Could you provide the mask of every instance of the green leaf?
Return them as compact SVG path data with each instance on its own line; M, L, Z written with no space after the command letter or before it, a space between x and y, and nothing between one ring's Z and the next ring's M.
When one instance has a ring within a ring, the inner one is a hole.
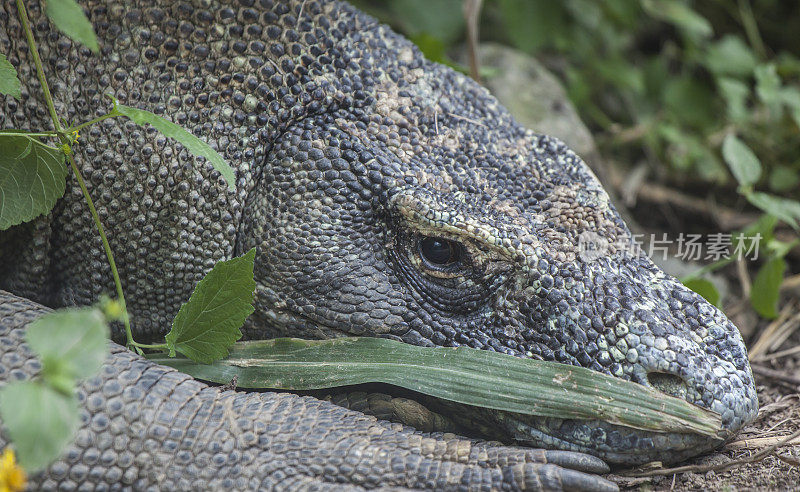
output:
M0 419L13 443L21 466L29 473L43 468L59 457L75 435L79 422L79 415L77 399L74 395L67 396L39 382L28 381L11 383L0 389Z
M693 10L683 2L679 0L643 0L642 5L643 9L651 16L674 25L691 37L704 38L710 37L713 33L713 29L710 23L703 17Z
M84 13L83 9L73 0L47 0L46 4L47 6L46 11L47 15L57 28L70 38L86 46L95 53L99 53L99 47L97 38L91 23Z
M438 63L443 63L446 58L446 48L443 42L437 38L426 33L422 33L409 38L420 50L428 60Z
M29 221L40 215L48 213L54 206L56 202L64 193L66 184L67 168L63 165L65 156L62 151L43 144L38 140L24 136L0 136L0 231L23 222Z
M663 95L663 100L672 117L693 126L705 128L718 120L718 113L713 104L715 99L712 90L704 83L689 75L671 78L666 84Z
M704 298L710 303L718 307L720 306L720 294L719 292L712 282L706 279L698 278L683 281L684 285Z
M754 222L749 225L741 231L734 234L732 238L734 247L739 249L743 254L752 251L754 255L757 245L760 252L762 245L771 243L774 239L774 230L779 220L773 215L767 214L763 214ZM758 237L759 245L753 244Z
M182 127L148 111L122 105L114 103L116 111L129 118L135 123L141 126L149 124L168 137L173 138L182 144L192 154L203 157L209 161L217 171L221 173L231 190L235 190L235 175L234 171L221 155L212 148L205 142L187 131Z
M171 357L177 351L198 362L210 363L227 355L229 347L242 336L240 329L245 320L253 311L253 294L256 286L253 275L255 247L244 255L230 260L218 262L208 274L197 285L189 301L182 305L166 338Z
M754 75L756 80L756 92L760 99L769 109L772 114L776 116L780 115L782 103L781 81L774 64L767 64L756 67L754 71Z
M781 100L788 108L793 109L800 109L800 89L793 87L785 87L780 91L779 96Z
M415 37L424 34L434 37L444 45L449 45L458 40L465 27L465 21L462 13L462 0L438 0L434 2L427 0L405 0L401 2L390 2L389 7L392 13L392 19L400 23L403 30L409 37Z
M757 63L757 59L749 47L739 36L731 35L725 35L722 39L710 45L706 57L706 66L714 73L728 75L733 75L743 77L749 76L753 71Z
M21 100L21 83L17 75L15 67L7 60L6 56L0 53L0 94L9 95L18 100Z
M778 304L780 288L787 265L783 258L777 257L773 258L763 265L757 274L752 286L750 298L752 306L763 317L769 319L777 318L778 312L777 306Z
M720 77L717 81L720 92L726 102L728 114L733 121L743 121L748 118L747 99L750 94L750 88L744 83L735 79L727 77Z
M800 127L800 90L795 87L785 87L779 92L778 96L789 112L790 115L793 119L798 127Z
M209 365L197 364L185 359L173 359L157 354L147 357L161 364L169 365L200 379L227 383L236 375L238 387L307 390L374 382L387 383L459 403L525 414L562 418L599 419L633 428L672 432L694 432L715 436L720 429L719 415L653 389L585 368L551 362L520 358L494 352L469 348L421 347L387 339L363 337L319 340L279 339L236 343L228 358Z
M782 165L778 165L772 169L769 178L769 185L772 191L779 192L784 192L796 189L800 181L800 173L798 170Z
M520 0L499 0L499 11L506 34L513 45L521 50L531 53L542 47L551 46L560 34L568 30L569 20L563 2Z
M613 84L620 89L638 94L643 93L645 89L644 74L643 70L621 57L610 56L598 61L592 66L603 78Z
M798 227L798 220L800 220L800 204L796 201L779 197L761 192L750 192L745 195L749 202L763 211L776 217L797 230Z
M42 373L45 380L62 389L67 389L66 380L74 380L91 376L99 371L108 353L109 328L101 311L95 308L82 308L78 309L62 309L45 315L31 323L26 332L26 340L32 351L38 355L42 361L43 367Z
M749 147L740 140L733 134L728 134L723 141L722 150L723 157L737 181L742 186L752 186L759 180L762 172L760 161L750 149Z

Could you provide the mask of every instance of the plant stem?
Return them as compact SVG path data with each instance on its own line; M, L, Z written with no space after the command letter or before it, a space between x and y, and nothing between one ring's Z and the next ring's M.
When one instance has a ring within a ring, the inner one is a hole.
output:
M28 47L35 64L38 78L40 82L51 118L56 132L61 141L70 151L65 153L83 194L101 238L111 269L120 303L124 313L123 322L129 347L135 343L133 339L122 286L111 248L98 214L81 174L76 164L71 151L70 142L62 128L57 115L51 93L48 86L33 34L30 25L26 10L22 0L15 0L28 43Z
M28 43L28 47L34 62L40 85L43 91L49 112L54 125L55 131L60 134L62 130L47 81L46 80L41 61L32 31L30 25L26 10L22 0L16 0L16 3L20 18Z
M168 347L166 343L158 344L147 344L135 342L132 343L136 347L154 350L168 350Z
M33 137L56 137L59 135L55 131L49 132L48 131L42 132L13 131L0 131L0 137L12 137L16 136Z
M127 315L126 303L119 275L112 251L95 206L86 186L83 178L76 164L73 155L68 153L67 158L84 196L93 219L100 235L105 252L110 266L116 289L118 298L123 311L123 322L127 341L127 345L135 345L133 338L128 313Z
M120 112L112 111L108 113L84 123L79 125L70 127L65 130L65 133L70 134L78 131L86 127L102 121L109 118L120 116Z
M738 5L742 23L747 37L754 50L763 61L767 56L766 50L762 39L760 35L756 19L755 18L749 0L739 0Z

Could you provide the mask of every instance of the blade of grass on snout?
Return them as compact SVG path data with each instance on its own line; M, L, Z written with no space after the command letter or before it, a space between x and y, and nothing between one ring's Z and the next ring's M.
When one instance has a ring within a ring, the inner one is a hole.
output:
M519 358L493 352L468 348L419 347L387 339L369 338L343 338L327 340L281 339L235 343L227 358L208 365L158 354L148 356L153 361L173 367L199 379L226 384L236 375L238 388L258 389L310 390L374 382L391 384L439 398L475 406L545 417L603 420L615 424L651 431L693 433L719 437L721 426L719 415L658 391L584 368L556 363Z

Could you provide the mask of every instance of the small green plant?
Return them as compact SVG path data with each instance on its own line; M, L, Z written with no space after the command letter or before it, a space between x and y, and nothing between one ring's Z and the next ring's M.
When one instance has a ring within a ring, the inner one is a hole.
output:
M63 448L71 441L79 423L78 402L75 393L75 385L79 380L95 375L108 353L109 328L103 313L98 307L77 309L63 309L46 315L29 324L25 336L28 346L41 362L40 376L33 380L11 383L0 389L0 416L16 449L20 464L29 472L41 469L59 456Z
M242 336L240 328L252 310L254 284L253 277L254 248L242 257L219 262L197 286L189 301L182 306L163 344L142 344L134 340L121 283L109 241L71 149L79 142L79 131L110 118L124 117L141 126L150 125L166 136L175 139L194 155L205 158L220 172L230 187L234 187L234 172L224 159L207 144L181 127L150 112L120 104L110 95L112 110L92 120L64 127L55 109L23 1L16 0L19 15L54 129L31 132L14 129L0 129L0 232L49 212L64 193L70 167L83 194L105 250L117 291L117 301L104 301L106 316L98 309L61 309L30 324L26 332L27 343L43 364L41 374L35 380L10 384L0 389L0 416L16 449L20 464L29 472L41 469L59 456L65 446L71 441L78 426L78 404L74 389L77 382L96 373L107 354L108 326L106 320L121 322L125 329L127 347L140 353L145 349L166 350L174 357L178 352L196 361L209 363L227 355L229 347ZM99 45L91 24L74 0L48 0L46 12L57 28L69 37L98 53ZM0 94L21 100L21 84L14 66L0 53Z
M792 249L800 244L800 237L788 243L774 237L775 226L780 220L797 231L800 221L800 202L793 200L754 190L754 186L762 176L762 166L760 161L748 146L732 133L726 136L722 145L722 156L739 185L737 191L754 206L764 212L763 216L752 225L734 235L734 240L738 242L746 242L738 248L744 251L753 250L754 246L766 253L767 259L756 274L750 293L750 301L753 308L764 318L773 319L777 317L780 288L787 265L785 257ZM706 266L683 280L684 284L696 291L716 305L719 301L719 293L710 281L701 277L734 261L737 257L733 256ZM749 244L758 240L758 245Z

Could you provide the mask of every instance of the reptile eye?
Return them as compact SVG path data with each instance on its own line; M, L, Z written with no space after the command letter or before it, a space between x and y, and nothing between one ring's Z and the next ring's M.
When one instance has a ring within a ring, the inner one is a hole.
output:
M461 256L462 247L459 243L438 237L424 237L418 241L418 250L422 259L431 265L439 267L446 266L458 262Z

